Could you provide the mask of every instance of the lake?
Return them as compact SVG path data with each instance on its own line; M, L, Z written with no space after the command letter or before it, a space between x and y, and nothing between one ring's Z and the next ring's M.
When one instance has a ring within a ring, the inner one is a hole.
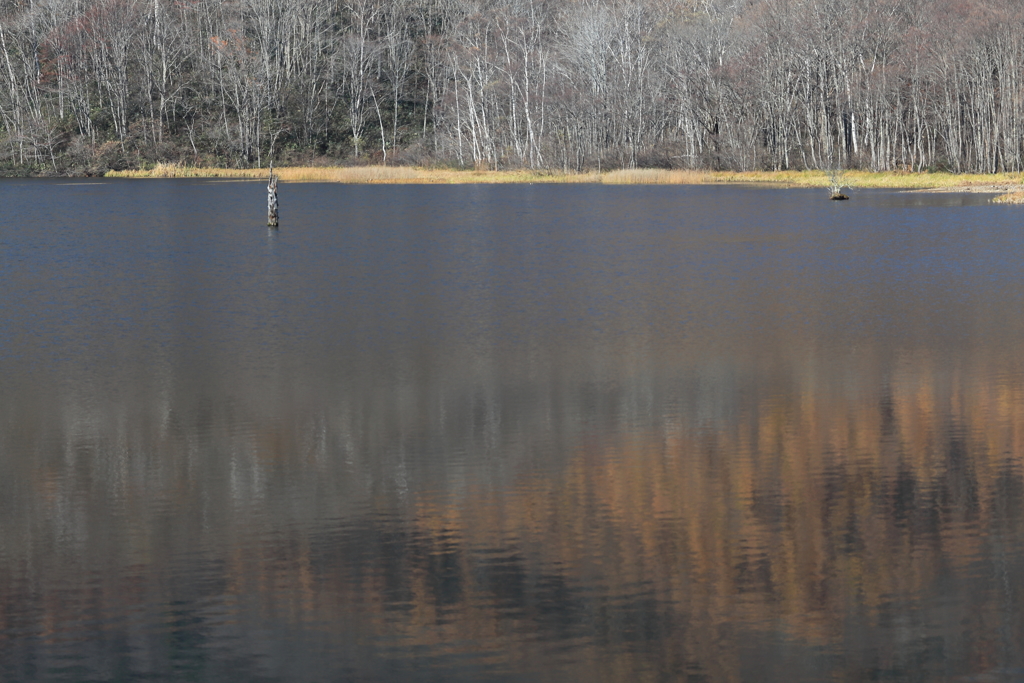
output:
M828 202L826 191L725 186L477 185L453 186L281 185L281 230L265 228L265 185L253 182L4 180L0 248L0 681L624 681L1024 681L1024 212L975 195L855 191L850 202Z

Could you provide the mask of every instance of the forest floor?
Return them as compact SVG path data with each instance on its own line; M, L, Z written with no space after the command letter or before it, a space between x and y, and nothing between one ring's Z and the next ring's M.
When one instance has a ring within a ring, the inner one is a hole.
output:
M282 182L330 182L376 184L562 183L633 184L760 184L782 187L829 187L829 177L824 171L774 171L736 172L648 169L631 169L585 173L564 173L548 171L518 170L501 171L406 167L365 166L325 167L282 167L274 170ZM1024 196L1024 173L958 174L943 172L873 172L852 170L843 172L841 179L844 188L886 188L922 191L957 192L978 192ZM196 178L261 179L267 177L267 169L198 168L171 164L159 164L152 169L132 171L109 171L105 177L130 178Z

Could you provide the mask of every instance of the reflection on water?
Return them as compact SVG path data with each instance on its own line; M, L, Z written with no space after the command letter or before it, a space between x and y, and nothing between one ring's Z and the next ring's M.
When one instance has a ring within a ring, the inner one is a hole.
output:
M0 272L6 285L0 355L0 680L707 680L1020 680L1023 676L1024 376L1020 215L976 197L862 193L838 208L815 192L721 188L283 186L281 232L263 231L259 184L158 181L80 187L28 181L5 184L19 227L0 234Z

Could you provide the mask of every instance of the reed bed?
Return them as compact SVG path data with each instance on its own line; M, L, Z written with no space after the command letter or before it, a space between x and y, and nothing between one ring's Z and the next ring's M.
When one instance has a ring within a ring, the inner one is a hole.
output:
M605 184L705 184L711 181L711 174L705 171L689 170L643 169L625 169L612 171L601 174L600 181Z
M319 166L315 167L285 167L275 168L275 172L283 182L325 182L363 184L392 184L523 183L548 182L564 183L601 182L598 174L562 174L545 171L518 170L514 171L500 171L433 169L410 167L364 166ZM264 179L268 177L268 168L246 169L200 168L174 164L158 164L151 169L124 171L110 171L105 176L112 178L199 178Z
M1018 173L974 174L958 174L943 172L877 172L850 170L842 174L844 186L859 188L923 189L1003 185L1017 185L1022 183L1022 175ZM723 183L772 183L795 187L829 187L829 178L824 171L753 171L749 172L712 172L710 182Z
M1024 190L1003 194L992 199L993 203L1018 204L1024 204Z
M423 173L417 169L405 167L368 166L364 167L285 167L275 171L280 177L282 181L297 182L326 182L367 184L368 183L400 183L423 182ZM263 170L260 177L266 176L267 172Z
M560 173L547 171L517 170L494 171L374 166L318 166L314 167L282 167L274 169L283 182L326 182L364 184L556 183L635 184L710 184L743 183L769 184L787 187L828 187L829 179L823 171L768 171L734 172L657 169L626 169L597 173ZM844 185L856 188L933 189L1000 185L1007 186L1022 186L1022 175L1017 173L974 174L847 171L843 176ZM158 164L151 169L132 171L110 171L105 176L121 178L196 178L265 179L268 175L268 169L199 168L175 164Z
M267 177L267 170L256 169L201 168L169 163L159 163L154 167L149 169L116 171L107 171L104 177L111 178L248 178Z

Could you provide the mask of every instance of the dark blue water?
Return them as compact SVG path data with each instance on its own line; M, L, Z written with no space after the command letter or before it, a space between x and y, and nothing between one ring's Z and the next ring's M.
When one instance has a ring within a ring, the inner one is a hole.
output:
M0 675L2 681L1019 680L1024 679L1024 467L1024 238L1021 209L989 204L986 196L859 191L850 202L829 202L823 190L575 185L461 186L282 185L280 231L267 231L263 185L246 181L2 181L5 211L0 238Z

